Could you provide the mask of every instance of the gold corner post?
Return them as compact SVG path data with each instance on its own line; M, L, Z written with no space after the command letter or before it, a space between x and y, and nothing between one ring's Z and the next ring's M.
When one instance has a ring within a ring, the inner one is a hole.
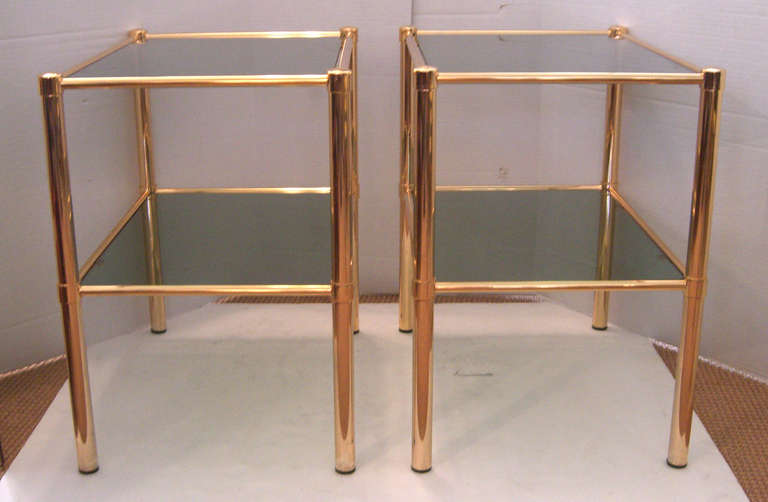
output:
M352 126L352 188L353 192L352 209L353 261L353 284L354 288L353 303L353 333L359 333L359 201L360 191L358 161L358 78L357 61L358 31L357 27L345 27L341 29L342 36L349 38L353 41L350 68L352 72L351 122Z
M693 397L696 367L698 358L703 306L706 287L706 270L708 257L714 189L714 179L717 159L719 127L725 76L723 70L707 68L703 70L704 79L701 88L698 134L686 268L686 285L682 321L682 335L676 363L675 386L671 428L667 463L675 467L683 467L687 465L693 410Z
M137 128L138 152L140 171L140 188L147 196L145 203L144 234L145 253L147 268L147 279L149 284L154 285L162 284L162 276L157 207L156 182L155 183L151 126L151 114L149 88L138 88L134 90ZM149 296L150 328L152 333L159 334L166 332L166 313L165 298L161 296ZM140 35L136 40L141 40Z
M68 372L78 466L81 473L91 473L98 470L98 463L85 343L81 322L80 288L75 239L62 96L61 75L48 73L41 76L39 81L43 108L43 120L47 145L47 153L53 225L59 284L58 284L68 365Z
M607 85L606 94L606 117L601 195L596 277L596 280L609 280L611 273L611 262L613 246L613 232L615 216L614 201L612 197L612 191L616 189L618 178L619 153L623 88L622 84L613 83ZM606 330L607 324L609 301L609 292L602 290L594 292L593 320L592 327L597 330Z
M415 278L414 285L413 389L413 405L412 470L419 472L428 472L432 466L433 351L433 327L435 288L434 264L435 236L434 218L436 185L435 171L436 111L437 69L432 67L416 67L413 72L415 92L415 122L414 126L416 170L414 224Z
M400 173L399 184L400 206L400 258L399 281L399 331L406 333L413 332L414 314L413 294L414 260L412 242L413 203L412 198L413 193L412 170L410 170L412 137L411 131L412 111L412 62L406 40L407 36L415 36L416 28L409 26L403 26L399 30L401 67L400 90L401 97L400 116Z
M332 276L331 281L332 295L334 382L335 468L338 473L352 473L355 469L353 382L353 327L354 279L352 222L353 214L352 208L354 197L353 165L354 147L352 108L353 78L351 70L333 69L328 74L330 126L331 196L332 224Z

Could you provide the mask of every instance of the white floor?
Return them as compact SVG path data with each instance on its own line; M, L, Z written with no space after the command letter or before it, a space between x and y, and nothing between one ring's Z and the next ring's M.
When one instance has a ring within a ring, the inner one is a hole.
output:
M61 391L7 474L0 481L0 501L32 501L371 500L661 501L665 500L730 501L747 499L700 422L695 420L689 467L679 471L664 464L674 382L647 339L613 328L602 334L590 329L590 319L552 303L533 304L441 304L436 307L434 469L426 475L410 471L411 338L396 331L397 310L394 304L361 305L361 334L355 338L357 473L343 477L333 471L330 305L211 305L169 320L169 333L157 337L141 331L94 345L89 350L101 470L85 477L76 471L67 386Z

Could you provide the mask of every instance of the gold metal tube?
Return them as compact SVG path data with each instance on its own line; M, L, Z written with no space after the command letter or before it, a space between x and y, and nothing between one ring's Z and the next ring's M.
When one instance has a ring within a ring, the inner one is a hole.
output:
M616 202L628 213L647 235L664 253L667 257L682 274L685 275L685 268L681 260L675 254L667 244L662 241L660 237L656 234L650 226L628 202L619 192L617 188L611 188L611 193Z
M622 37L623 38L663 57L696 73L701 73L702 71L701 67L699 67L653 46L633 36L626 30Z
M331 288L333 324L335 462L336 472L348 474L355 470L353 375L353 335L352 310L354 291L353 279L352 198L353 143L352 122L352 96L353 78L351 70L333 69L328 74L330 130L331 192L332 226L332 267Z
M86 78L70 77L62 79L62 87L74 89L101 88L124 88L183 87L240 87L263 86L308 86L315 85L322 86L327 84L327 75L306 74L308 75L222 75L200 76L173 76L111 77L90 77Z
M358 161L359 157L358 152L358 70L357 62L358 32L356 27L345 27L340 30L343 37L351 41L352 47L350 62L350 67L352 74L351 116L352 124L352 193L352 235L353 245L352 249L353 267L353 333L359 333L359 325L359 202L360 190Z
M606 113L604 143L603 170L601 186L601 198L597 257L596 280L610 280L615 216L614 202L610 189L617 186L617 178L620 153L620 136L623 89L622 84L607 84L606 95ZM596 291L594 295L592 327L597 330L607 330L607 323L609 304L609 293L605 291Z
M703 305L706 289L706 270L708 259L713 201L714 181L717 159L719 127L725 76L722 70L707 67L703 72L705 77L701 91L697 147L686 268L686 283L681 340L677 358L675 377L675 389L667 463L675 467L683 467L687 465L693 410L693 394L701 331Z
M85 296L114 295L119 296L184 295L211 295L220 296L229 295L252 296L329 296L332 288L328 285L216 285L212 284L194 285L165 285L80 285L80 295Z
M152 193L159 194L200 194L204 193L213 194L330 194L330 187L230 187L221 188L211 187L201 187L199 188L156 188Z
M217 39L240 38L270 38L274 39L295 38L331 38L339 36L339 31L268 31L266 32L203 32L197 33L193 32L187 33L149 33L145 36L148 40L157 39Z
M415 314L413 345L413 406L412 469L417 472L428 472L432 466L433 364L433 328L435 285L434 267L435 235L434 219L436 178L435 173L436 109L437 69L430 67L416 67L413 74L415 89L415 110L416 116L414 126L416 172L414 234L415 266L414 296Z
M162 274L157 205L156 184L154 174L153 145L151 130L151 111L149 90L144 88L134 89L136 117L138 153L141 189L149 194L145 202L144 237L145 256L147 267L147 280L149 284L154 285L162 284ZM152 333L161 334L166 331L166 307L164 298L160 296L150 296L148 300L150 317L150 328Z
M410 162L412 139L411 121L412 113L412 64L409 50L405 40L409 37L413 37L416 32L415 27L405 26L400 28L400 100L400 172L399 187L400 209L400 250L399 273L399 330L404 333L409 333L413 331L414 316L413 284L414 276L414 260L412 244L413 200L413 187Z
M497 282L491 281L479 282L436 282L435 289L438 294L451 293L500 293L548 290L552 291L557 290L588 291L602 290L609 291L640 290L683 290L686 286L686 280L619 280L597 281L517 281L507 282L501 281Z
M571 72L481 72L474 73L456 72L440 73L437 80L441 83L450 84L485 83L487 84L500 83L635 83L664 84L700 84L703 79L702 73L634 73L600 72L587 73Z
M449 35L453 36L460 35L499 35L503 36L530 35L603 35L601 36L609 35L610 31L605 29L599 30L419 30L419 35Z
M436 186L436 191L441 192L470 191L543 191L566 190L600 190L602 185L466 185L457 185L453 186L449 185Z
M89 257L79 271L79 279L81 282L94 265L103 252L107 248L137 211L144 203L148 196L148 192L144 191L139 197L125 213L110 232Z
M68 365L70 393L74 427L78 467L81 473L91 473L98 470L98 463L85 342L82 330L80 298L78 293L79 279L68 163L61 82L62 78L60 74L46 73L39 80L43 111L43 121L46 139L54 239L57 260L58 284Z

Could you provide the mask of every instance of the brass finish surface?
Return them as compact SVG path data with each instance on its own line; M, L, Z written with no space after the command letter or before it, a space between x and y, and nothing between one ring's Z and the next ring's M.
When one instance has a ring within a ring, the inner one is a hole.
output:
M664 253L667 257L684 276L685 274L685 268L682 262L674 253L668 245L655 233L650 226L624 198L616 189L611 189L612 196L621 207L627 212L646 234Z
M156 188L152 193L159 194L198 194L202 193L215 194L330 194L330 187L226 187L222 188L212 187L202 187L200 188Z
M335 469L341 473L349 473L355 470L353 374L353 307L354 287L353 282L352 195L353 147L352 106L353 76L351 70L333 69L328 74L330 129L331 197L332 227L332 275L331 279L333 326L335 455Z
M265 32L202 32L198 33L194 32L168 33L149 33L145 36L148 40L155 39L221 39L244 38L269 38L274 39L297 38L331 38L340 36L340 31L267 31Z
M79 279L68 162L61 81L62 77L58 74L47 73L41 76L39 81L43 108L43 122L46 140L54 239L57 263L59 300L61 304L64 335L68 362L70 392L78 467L81 472L90 473L98 470L98 463L85 343L82 328L80 298L78 294Z
M717 160L719 131L722 97L725 76L722 70L707 67L703 71L705 79L701 89L698 134L686 268L686 278L687 286L685 292L681 341L676 364L674 400L667 462L672 466L681 467L687 465L693 409L693 396L695 375L701 334L702 314L707 279L706 270L708 260L713 202L714 180Z
M135 30L130 32L128 38L112 46L93 57L68 69L62 73L62 77L67 77L80 71L125 47L134 43L137 43L138 39L134 32L139 30Z
M327 75L320 75L308 74L306 75L223 75L201 76L169 76L117 77L90 77L86 78L68 77L63 79L61 85L65 88L77 89L96 88L129 88L178 87L239 87L262 86L308 86L313 85L324 86L327 82Z
M139 197L120 219L115 226L89 257L79 271L79 281L82 281L85 276L91 269L103 252L112 242L140 207L143 205L149 194L148 192L144 192Z
M652 52L669 60L694 72L698 73L702 73L702 68L692 64L657 48L635 37L628 32L623 35L623 38L632 42Z
M611 275L611 265L615 219L614 201L611 194L611 188L617 187L618 177L618 168L620 153L620 137L623 88L621 84L608 84L606 91L606 112L602 179L597 262L596 275L596 280L608 280ZM599 330L606 330L609 304L609 293L605 291L596 291L594 295L592 327ZM612 38L620 38L625 33L620 27L612 27Z
M682 73L594 72L584 73L574 72L447 72L439 74L438 79L439 83L454 84L483 83L489 84L496 83L586 83L636 83L659 84L700 84L703 79L702 73Z
M558 290L591 291L599 290L610 291L639 290L683 290L686 286L686 280L616 280L594 281L520 281L506 282L502 281L468 282L435 282L435 289L438 294L445 293L490 293L519 292L543 290Z
M400 217L399 221L400 239L399 274L399 320L398 327L401 332L409 332L413 331L414 317L413 289L414 271L413 238L412 234L413 216L413 170L411 164L412 142L412 94L413 90L412 73L412 62L406 39L415 35L415 28L408 26L400 27L399 35L401 64L400 71L400 155L399 178Z
M146 199L146 210L144 214L144 237L145 257L147 265L147 282L151 285L158 285L163 283L160 250L156 187L154 172L153 147L151 129L151 112L149 90L144 88L134 89L137 133L138 154L140 173L141 189L150 194ZM166 331L166 307L164 298L160 296L152 296L148 298L150 318L150 330L155 333L162 333Z
M540 191L563 190L600 190L602 185L466 185L468 186L458 185L454 186L448 185L441 185L436 187L436 191L441 192L466 191Z
M435 223L434 218L436 185L435 164L437 69L430 67L417 67L413 70L415 114L414 130L415 178L414 230L413 244L415 256L414 303L413 372L412 469L418 472L426 472L432 468L433 361L433 324L435 291L434 258Z
M328 296L331 292L331 286L326 284L316 285L214 285L210 284L196 285L166 285L81 285L79 289L81 296L92 296L111 295L122 296L181 295L209 295L213 296L226 295L259 296L263 295L270 296Z
M610 30L517 30L420 30L418 30L418 35L425 35L429 36L434 35L499 35L505 36L524 35L604 35L602 36L610 35Z

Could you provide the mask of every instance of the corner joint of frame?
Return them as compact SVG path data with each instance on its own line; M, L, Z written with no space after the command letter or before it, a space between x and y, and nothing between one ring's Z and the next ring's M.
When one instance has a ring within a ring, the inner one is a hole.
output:
M332 303L352 303L353 299L354 292L354 288L353 283L349 282L350 283L331 282L331 299Z
M133 39L136 44L142 44L146 43L147 39L147 29L134 29L129 32L129 36Z
M436 89L437 85L437 77L438 73L437 68L429 66L421 66L414 68L415 78L415 86L418 91L430 91Z
M428 280L424 280L414 279L414 300L429 300L433 299L436 295L436 287L434 279Z
M60 96L62 92L62 78L61 74L55 73L45 73L39 76L40 95L44 97L51 97Z
M401 26L399 29L399 38L400 42L404 42L407 37L410 36L415 36L417 32L416 28L412 26Z
M328 71L328 88L331 93L346 93L351 92L352 75L352 71L348 69L334 68Z
M346 26L341 28L340 27L340 32L341 38L351 38L356 41L358 37L358 27Z
M80 297L80 289L79 284L73 283L75 284L58 284L58 290L60 303L63 305L70 305L78 302Z
M721 69L708 67L702 70L703 78L703 86L705 90L718 91L724 89L725 77L725 71Z
M609 28L609 37L616 40L620 40L624 38L625 35L629 33L629 29L627 27L619 25L614 25Z
M689 277L686 279L685 296L688 298L704 298L706 292L706 288L707 282L705 278L695 278Z

